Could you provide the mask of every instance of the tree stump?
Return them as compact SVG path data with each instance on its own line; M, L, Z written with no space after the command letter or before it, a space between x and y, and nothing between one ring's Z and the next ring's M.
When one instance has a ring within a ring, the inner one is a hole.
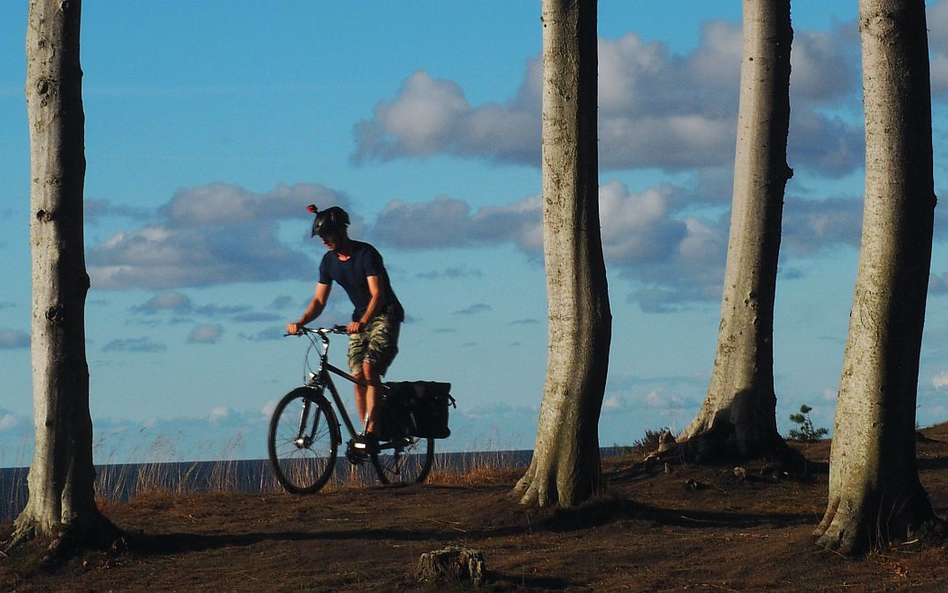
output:
M471 583L476 586L483 584L487 573L481 551L453 546L444 549L425 553L420 556L416 572L416 576L419 581L431 583L440 582Z

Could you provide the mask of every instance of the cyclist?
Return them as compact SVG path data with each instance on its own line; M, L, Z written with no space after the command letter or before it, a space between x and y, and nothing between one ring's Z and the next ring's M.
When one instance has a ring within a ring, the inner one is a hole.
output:
M349 215L337 205L321 211L311 204L309 211L316 214L311 236L319 236L327 249L319 266L319 278L313 298L298 321L287 324L287 333L300 334L300 327L319 317L326 305L333 282L338 282L346 292L355 308L347 328L350 335L348 361L351 372L362 383L355 386L356 408L363 425L363 432L356 437L355 447L369 453L378 452L378 439L374 432L374 412L380 391L380 382L398 351L397 342L401 323L404 319L404 311L392 288L381 255L371 244L351 239L348 235Z

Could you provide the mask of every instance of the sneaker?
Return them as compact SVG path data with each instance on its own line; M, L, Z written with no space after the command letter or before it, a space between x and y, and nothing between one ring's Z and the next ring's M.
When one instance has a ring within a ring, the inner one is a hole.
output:
M346 459L353 465L360 465L369 459L369 455L362 449L357 449L355 446L355 440L350 439L347 444L345 455Z
M367 454L375 454L379 453L379 443L377 438L372 432L366 432L355 435L353 446L356 450L361 451Z

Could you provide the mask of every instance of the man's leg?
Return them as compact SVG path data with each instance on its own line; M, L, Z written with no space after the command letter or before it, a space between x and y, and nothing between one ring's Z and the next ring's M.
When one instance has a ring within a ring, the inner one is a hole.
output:
M355 334L350 337L349 366L353 376L357 377L364 385L356 385L355 394L357 410L366 432L373 432L375 428L374 411L379 398L381 379L398 350L397 345L399 330L399 322L390 320L382 315L373 319L361 334Z
M366 426L367 406L367 387L356 382L354 389L356 407L359 420L362 424L364 430ZM354 375L354 377L361 382L365 382L365 377L363 372Z
M364 412L359 412L363 415L365 430L368 433L375 433L375 423L374 413L377 401L378 393L378 387L380 383L380 376L369 361L363 362L363 372L361 373L368 385L363 388L363 400Z
M348 363L350 372L358 382L354 386L354 395L358 419L365 431L367 409L366 402L367 396L366 379L364 371L364 363L369 344L368 335L364 330L361 334L351 334L348 352Z

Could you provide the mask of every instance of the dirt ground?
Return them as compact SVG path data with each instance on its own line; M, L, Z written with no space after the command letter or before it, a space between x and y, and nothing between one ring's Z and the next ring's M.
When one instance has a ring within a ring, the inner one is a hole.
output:
M575 510L526 509L506 497L520 472L494 472L467 483L463 480L440 481L422 486L345 489L303 497L281 494L148 494L124 504L103 505L104 513L126 532L138 535L148 546L117 554L89 553L48 574L24 574L28 550L0 560L0 589L15 591L379 591L445 590L417 583L413 574L421 553L456 545L481 550L490 579L484 590L705 591L948 591L948 545L931 548L912 543L851 560L812 547L812 533L826 506L826 473L803 480L769 480L759 475L763 464L747 464L747 478L736 477L733 464L712 467L672 466L666 471L611 481L605 495ZM925 430L936 442L919 443L921 477L940 516L948 513L948 425ZM827 461L828 442L799 447L811 461ZM628 465L629 459L608 461L612 472ZM12 525L0 525L0 542L8 537Z

